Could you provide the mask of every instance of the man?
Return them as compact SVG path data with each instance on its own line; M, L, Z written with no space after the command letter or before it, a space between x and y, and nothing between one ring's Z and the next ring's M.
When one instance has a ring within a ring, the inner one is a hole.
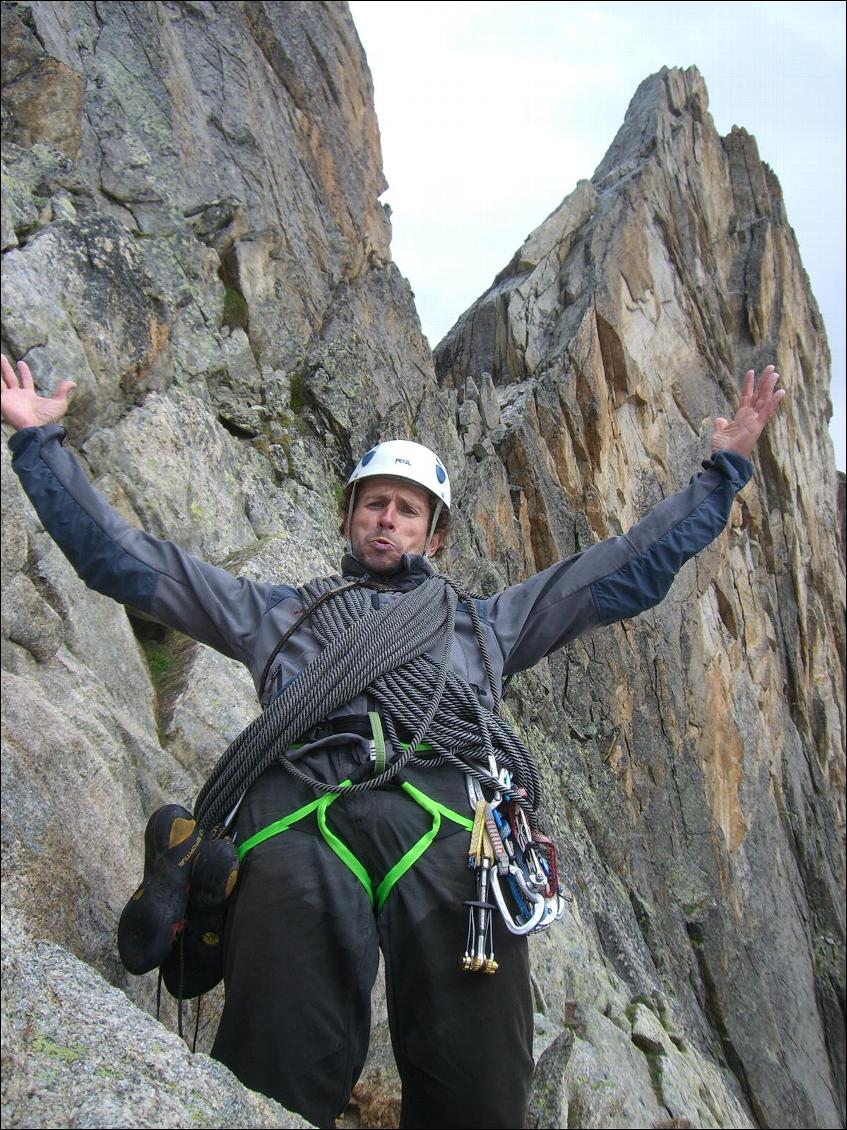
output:
M434 584L429 558L441 547L451 501L446 471L432 451L401 440L379 445L363 457L348 481L343 577L295 589L240 580L128 526L100 499L62 443L61 420L73 382L63 382L51 398L37 396L28 367L2 360L2 415L17 431L10 441L17 471L43 522L87 584L247 664L280 739L274 758L251 776L234 825L243 863L227 918L226 1003L213 1052L245 1082L320 1125L333 1125L361 1071L368 1045L371 990L382 948L393 1046L403 1085L402 1126L522 1127L531 1073L532 1010L526 938L495 923L498 971L493 977L463 971L460 960L475 883L468 870L467 793L454 752L481 747L510 753L509 739L495 714L503 677L526 668L580 634L644 610L662 599L680 565L722 531L734 497L753 472L748 457L783 396L774 367L746 374L737 416L716 421L712 457L685 490L665 500L624 536L609 539L487 599L453 598L442 581L448 613L395 672L383 671L383 643L372 633ZM444 757L405 763L421 735ZM332 679L319 678L304 700L297 695L330 655ZM384 765L374 764L384 722L390 732ZM301 732L291 720L290 704L310 712ZM215 801L208 785L198 800L198 813ZM442 715L455 721L455 740Z

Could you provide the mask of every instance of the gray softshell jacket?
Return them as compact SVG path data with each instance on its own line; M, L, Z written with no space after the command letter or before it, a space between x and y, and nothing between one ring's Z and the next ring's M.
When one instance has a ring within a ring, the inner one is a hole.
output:
M128 525L92 488L77 460L64 445L65 430L57 425L23 429L10 438L14 467L41 520L88 587L109 596L247 665L265 706L318 652L319 646L306 620L294 633L274 661L262 686L262 675L275 645L303 610L297 590L289 586L259 583L235 576ZM590 630L640 613L661 601L684 562L711 542L726 525L734 497L752 476L752 463L735 453L716 453L681 491L662 501L626 534L606 539L513 586L477 602L497 682L537 662L551 652ZM453 671L473 686L486 706L493 705L469 613L460 604L450 662ZM421 582L433 570L424 557L406 556L393 576L375 578L396 586L397 591L373 593L379 607ZM341 564L346 576L366 576L360 563L348 555ZM364 697L335 712L343 716L367 713Z

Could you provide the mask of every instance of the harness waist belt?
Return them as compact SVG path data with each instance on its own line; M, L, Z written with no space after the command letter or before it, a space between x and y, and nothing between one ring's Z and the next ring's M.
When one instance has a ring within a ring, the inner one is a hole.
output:
M298 743L306 744L341 733L353 733L370 739L372 735L371 723L368 715L352 715L329 719L314 726L299 736Z

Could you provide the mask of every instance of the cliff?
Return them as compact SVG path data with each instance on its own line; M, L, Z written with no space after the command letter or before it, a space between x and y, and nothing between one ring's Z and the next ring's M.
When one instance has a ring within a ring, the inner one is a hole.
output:
M508 706L538 755L547 787L546 813L575 895L570 915L533 947L540 1058L532 1109L533 1125L649 1125L677 1117L705 1126L837 1126L843 1121L844 562L827 425L829 352L775 180L744 131L717 136L698 72L665 71L643 83L603 163L533 234L431 357L408 286L391 263L378 135L367 63L343 3L3 4L3 351L28 361L43 388L68 375L78 382L67 431L96 485L128 519L240 574L293 583L337 567L337 484L374 440L406 434L438 449L452 474L458 513L444 570L490 592L628 525L690 476L705 453L710 416L731 412L739 373L776 359L790 392L725 535L686 569L660 609L573 646L512 683ZM279 1125L283 1114L201 1055L193 1058L151 1021L156 978L128 978L116 960L114 925L141 872L141 829L159 803L190 800L219 753L258 709L247 672L220 656L135 617L85 588L43 532L3 453L3 682L4 1116L10 1125ZM373 1052L347 1124L392 1125L397 1099L378 993ZM207 1009L199 1046L208 1048L220 999Z
M842 1089L840 932L843 910L844 669L843 564L831 443L826 434L830 361L822 326L773 172L759 160L755 140L739 128L721 139L713 128L703 79L691 70L663 72L643 82L605 159L534 232L434 352L440 383L458 390L489 372L501 407L501 426L475 433L476 418L465 402L466 442L480 456L487 437L500 464L476 498L478 524L499 504L514 510L513 539L497 536L508 574L536 570L591 540L619 532L691 473L714 415L731 415L739 374L777 358L791 401L757 450L757 479L741 494L729 532L685 570L661 609L551 659L543 699L555 708L546 729L577 777L592 782L588 827L607 867L625 882L623 934L643 937L644 990L669 981L692 989L690 1003L716 1037L761 1125L798 1119L837 1124L836 1108L809 1102L821 1064L831 1060L833 1096ZM600 928L606 955L630 947ZM802 1002L815 997L815 1019Z

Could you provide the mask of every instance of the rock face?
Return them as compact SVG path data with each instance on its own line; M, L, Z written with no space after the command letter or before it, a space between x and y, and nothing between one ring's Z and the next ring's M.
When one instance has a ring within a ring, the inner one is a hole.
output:
M309 1123L267 1098L240 1086L226 1067L202 1054L192 1055L183 1041L129 1002L123 993L110 986L90 967L52 942L32 940L12 911L3 918L4 1062L14 1066L5 1081L3 1096L4 1124L11 1126L56 1126L58 1111L62 1126L116 1128L167 1126L309 1127Z
M745 133L717 137L697 72L668 71L645 82L602 166L545 221L437 350L438 381L407 285L391 262L378 139L366 61L343 3L39 3L3 4L3 350L28 361L43 388L70 374L79 383L67 430L97 486L128 519L242 575L295 582L337 567L337 483L363 449L386 435L418 437L439 450L451 471L459 512L445 568L489 592L627 525L690 475L704 452L705 420L732 404L737 373L776 358L792 393L724 538L687 568L661 609L570 648L514 682L508 705L537 752L547 787L547 815L575 896L570 917L533 947L539 1060L532 1124L635 1125L681 1117L700 1125L840 1125L843 1077L843 568L827 422L828 350L774 179ZM4 1115L11 1125L268 1125L280 1114L205 1060L183 1094L173 1094L173 1045L102 979L152 1011L156 978L128 978L116 961L116 920L141 871L141 832L147 815L166 800L189 801L221 751L258 708L246 672L224 658L135 617L85 588L46 535L18 486L3 449L3 899L12 923L5 938ZM354 1097L347 1124L392 1125L397 1091L377 998L374 1054ZM128 1121L125 1026L143 1052L147 1097ZM210 1046L214 1001L199 1046ZM109 1016L92 1039L88 1018Z
M511 580L627 526L692 472L715 414L732 415L738 373L777 360L792 401L757 451L759 475L740 497L729 531L684 571L658 610L554 656L533 679L521 715L541 718L565 774L565 812L584 821L604 866L618 876L594 909L597 942L627 982L653 993L675 985L673 1012L714 1046L736 1077L749 1110L762 1125L838 1125L843 1118L843 1077L844 565L831 442L821 427L828 414L829 353L775 176L759 159L754 139L738 128L722 140L713 128L702 78L693 70L663 72L640 85L618 135L591 181L585 181L530 235L484 296L459 320L434 353L442 386L468 389L489 372L498 391L502 425L487 433L496 456L481 459L473 505L489 549L498 543L501 574ZM473 449L477 454L487 435L478 427Z

